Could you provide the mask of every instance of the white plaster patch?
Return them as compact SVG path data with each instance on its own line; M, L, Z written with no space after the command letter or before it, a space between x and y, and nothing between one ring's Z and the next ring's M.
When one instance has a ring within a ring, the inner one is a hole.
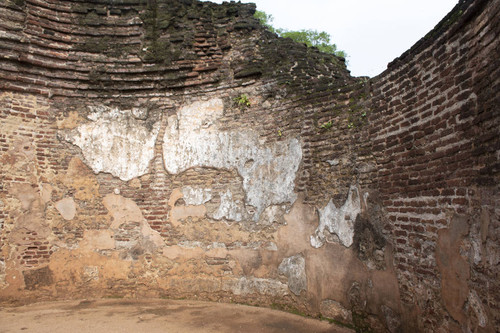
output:
M196 102L180 109L176 115L169 117L163 145L163 155L166 170L172 174L177 174L193 167L206 167L232 169L236 169L243 180L243 186L246 196L246 205L255 207L254 221L258 221L261 214L267 206L275 204L293 203L296 198L294 191L295 176L302 158L302 152L300 144L297 139L284 140L267 146L260 143L258 133L245 128L238 131L221 131L218 127L218 120L223 114L223 100L215 98L209 101ZM239 216L240 212L235 211L231 213L220 213L226 215Z
M482 303L475 290L470 290L468 297L468 300L469 304L475 313L478 320L479 324L480 327L484 327L488 324L488 319Z
M225 291L229 291L236 295L243 295L256 294L276 296L282 296L288 294L288 289L287 285L275 280L251 277L245 277L245 276L235 280L225 280L222 285L222 289Z
M284 218L284 214L287 213L286 207L284 206L280 206L274 205L266 208L261 215L259 222L259 224L264 225L272 225L273 223L280 224L285 224Z
M66 198L62 199L55 203L55 207L63 218L66 220L71 220L75 217L76 213L76 204L73 199L73 198L68 197L70 198Z
M2 260L0 260L0 288L2 288L7 286L6 279L6 266L4 261Z
M87 163L95 173L107 172L125 181L138 177L147 173L150 162L154 156L154 145L160 129L160 121L153 123L149 129L146 121L135 118L132 112L102 106L100 107L90 107L92 112L88 117L91 122L81 124L76 128L63 134L63 138L77 146L81 149Z
M207 246L207 249L226 249L226 245L223 243L218 242L214 242L212 243Z
M221 193L220 194L220 204L216 211L208 214L207 216L216 220L220 220L225 219L239 222L245 217L246 213L244 205L240 200L233 200L232 192L228 189ZM195 188L188 186L182 188L183 199L186 206L192 205L195 206L202 205L211 200L213 196L212 189L202 188ZM216 196L219 193L215 192Z
M85 266L83 270L83 277L86 283L87 282L94 281L98 281L99 279L99 270L98 266Z
M243 204L244 203L238 200L234 201L232 196L232 192L228 188L226 191L220 194L221 201L218 209L211 217L217 220L220 220L224 218L227 220L231 220L239 222L243 219L245 213L245 209Z
M288 287L295 295L299 296L302 290L307 290L307 285L305 261L304 257L300 254L294 256L283 259L278 268L278 273L285 275L288 279Z
M177 245L182 248L188 249L201 248L207 248L202 242L198 241L180 241Z
M182 191L183 199L186 205L202 205L211 200L212 198L212 194L211 189L197 188L195 188L188 186L182 188Z
M2 236L2 234L4 223L4 219L1 219L0 222L0 236ZM5 206L2 200L0 200L0 211L4 211Z
M325 231L338 236L340 243L347 247L352 245L354 233L354 222L357 216L361 211L361 202L359 193L356 186L351 186L349 192L347 199L343 206L339 208L336 207L332 200L322 209L319 210L319 225L315 232L315 234L310 237L310 242L313 247L318 248L322 246L325 243L326 239Z
M272 242L268 242L268 244L267 242L264 248L265 249L269 251L274 251L272 252L278 251L278 247L277 247L276 243Z
M333 159L331 160L327 160L328 163L332 166L336 166L340 163L339 159Z

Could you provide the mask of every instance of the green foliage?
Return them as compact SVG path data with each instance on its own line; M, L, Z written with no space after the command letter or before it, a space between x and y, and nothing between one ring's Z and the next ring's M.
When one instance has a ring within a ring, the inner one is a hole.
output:
M245 94L243 94L239 96L234 98L234 101L237 106L241 109L246 107L250 107L251 105L250 101L247 95Z
M254 15L255 18L259 20L262 25L266 26L268 30L275 33L284 38L290 38L295 41L306 44L309 47L317 47L322 52L333 54L340 57L346 58L346 53L341 50L337 50L337 46L330 41L331 37L328 33L324 31L319 32L316 30L304 29L296 31L272 27L273 16L262 11L257 10Z
M363 92L357 96L350 98L349 103L348 118L348 122L347 127L350 129L360 127L364 125L368 120L368 113L369 111L364 104L367 98L367 97Z
M307 30L291 31L282 29L278 29L279 36L286 38L290 38L295 41L306 44L309 47L317 47L321 51L325 53L334 54L341 57L345 57L346 55L344 51L337 50L337 46L330 42L330 36L326 31L319 32L315 30Z
M333 319L333 318L324 317L324 316L320 314L318 318L318 319L323 321L327 321L331 324L334 324L343 327L351 329L356 329L354 326L348 323L345 323L341 321Z
M276 33L276 29L271 24L274 19L272 15L270 14L264 13L266 12L257 10L254 14L254 17L259 20L262 25L266 26L269 31Z
M321 125L320 128L323 129L327 130L331 128L333 126L333 122L331 120Z

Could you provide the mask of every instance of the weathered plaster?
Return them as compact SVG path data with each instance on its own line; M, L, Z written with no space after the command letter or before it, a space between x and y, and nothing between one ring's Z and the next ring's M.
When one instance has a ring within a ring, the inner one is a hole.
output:
M190 186L182 187L182 195L176 192L171 195L176 197L172 210L171 216L175 220L174 223L183 218L190 216L194 216L201 217L206 216L215 220L241 221L248 216L248 212L242 200L234 199L231 189L226 189L222 191L213 190L209 188L195 188ZM216 197L220 199L219 205L214 209L206 209L208 208L204 205ZM177 200L182 198L183 205L177 204Z
M463 324L466 320L466 316L464 312L464 305L470 296L468 282L470 275L470 267L466 259L461 253L461 246L465 236L469 233L469 225L466 216L455 215L450 219L450 228L444 228L438 231L438 237L436 249L436 261L441 277L441 290L443 303L451 316L457 321Z
M468 298L468 302L470 306L474 312L476 316L478 321L478 325L481 327L485 327L486 326L488 322L488 318L486 314L486 312L482 303L475 290L470 290L469 293Z
M49 268L53 275L53 279L56 285L63 285L67 283L68 278L72 279L73 284L67 287L67 293L74 297L83 292L87 297L99 293L99 289L107 288L107 293L111 293L115 292L113 286L116 281L127 281L131 269L133 264L129 261L123 260L119 257L117 252L112 252L107 255L103 255L93 250L88 251L88 248L81 249L61 249L54 254L50 261ZM97 271L92 267L98 267Z
M257 222L261 214L267 206L286 203L293 203L297 197L294 192L295 178L302 156L302 150L297 139L290 139L266 145L260 140L257 132L245 128L238 131L224 131L219 129L218 119L222 117L224 111L222 99L215 98L211 100L197 102L181 108L176 115L169 117L163 145L163 155L166 170L170 173L177 174L193 167L206 167L230 169L236 169L243 180L243 186L246 196L246 206L256 207L252 219ZM215 218L243 219L241 205L231 200L230 194L226 192L220 213L215 214Z
M84 282L97 281L99 280L99 267L97 266L84 266L83 271Z
M295 295L299 296L302 290L307 290L306 263L304 258L301 254L297 254L297 255L283 259L278 268L278 273L285 275L288 279L288 287Z
M337 236L341 244L347 247L351 246L353 242L354 230L354 222L357 216L361 211L361 201L357 186L351 186L346 202L339 208L336 207L332 200L322 209L319 210L319 225L314 234L310 238L311 245L316 248L322 247L331 235L326 234L325 231L329 233Z
M4 288L6 285L6 265L4 261L2 260L0 260L0 289Z
M154 231L145 220L139 207L131 200L115 194L108 194L103 201L104 206L108 209L113 218L110 228L114 233L115 244L115 248L125 250L124 254L129 255L127 251L131 252L136 251L153 252L158 248L165 246L163 239L158 232ZM122 237L127 240L121 240Z
M206 213L206 207L202 204L211 198L210 191L206 191L203 189L188 187L181 189L174 189L169 199L168 203L170 207L170 221L173 226L179 226L182 220L191 217L204 217ZM179 199L183 199L183 205L178 204Z
M299 253L305 253L309 250L311 250L309 235L313 233L317 224L318 218L316 209L312 206L308 205L303 202L303 196L299 196L298 200L293 205L288 213L284 217L285 225L279 228L276 233L276 240L279 251L282 255L282 257L289 257Z
M79 248L82 250L88 251L113 250L115 247L114 232L111 230L85 230L82 241L79 244Z
M223 281L222 289L226 291L230 291L236 295L242 295L255 294L275 296L280 296L288 294L288 289L287 285L276 280L271 279L267 279L243 276L242 278L236 279L227 280Z
M21 205L22 211L18 213L14 225L13 225L8 237L11 244L30 244L30 239L26 237L26 233L35 232L40 237L47 238L51 233L50 227L44 217L45 211L45 205L36 188L28 184L14 184L10 189L10 193L16 196Z
M284 216L287 212L287 207L284 205L274 205L266 207L266 208L261 215L259 222L259 224L264 225L269 225L276 224L281 225L285 223Z
M322 315L326 317L348 323L352 322L352 312L344 307L339 302L332 300L328 299L320 302L320 310Z
M59 175L59 181L67 187L72 189L74 194L74 199L89 202L102 199L99 193L99 184L98 184L95 176L90 168L78 157L73 157L70 161L66 173Z
M36 201L39 199L37 192L30 184L17 183L13 184L9 190L9 192L17 198L21 204L22 211L27 211L31 210Z
M147 8L135 2L123 2L110 18L83 1L74 6L44 8L62 20L51 20L56 36L37 28L37 0L26 6L5 6L7 22L2 25L12 46L0 67L8 76L0 80L6 92L0 94L0 229L0 295L0 301L13 302L70 297L86 299L101 297L182 297L290 306L313 316L319 313L375 331L494 331L500 320L495 301L499 258L497 173L498 116L490 111L496 104L496 86L499 1L463 1L432 35L389 66L384 74L368 81L350 77L340 60L284 39L277 39L252 22L253 6L229 4L221 6L180 2L175 7L156 2ZM169 16L169 29L160 36L167 52L132 52L149 34L133 35L140 23L149 32L159 22L142 22L138 14L154 14L150 9ZM349 185L356 183L380 198L380 205L372 210ZM105 47L93 48L112 29L126 52ZM93 108L89 118L81 105L149 105L126 111L105 107ZM62 52L54 52L54 38L70 42ZM250 105L230 105L247 93ZM37 54L21 54L34 42ZM465 215L462 221L449 221L454 212ZM65 17L81 23L74 30ZM20 59L26 66L13 66L12 59ZM162 157L153 142L164 144ZM179 34L192 43L177 43ZM96 31L88 21L89 17L100 27ZM101 11L112 6L101 2ZM61 137L75 144L60 142Z
M200 205L204 204L212 199L212 193L211 189L198 188L194 188L190 186L187 186L182 188L182 198L183 198L186 205Z
M150 125L145 121L137 118L129 111L101 106L99 107L90 107L91 113L87 116L90 121L62 134L63 139L81 148L85 160L95 173L108 172L125 181L141 176L148 172L149 165L154 156L154 145L160 129L160 121Z
M223 219L237 221L237 222L242 221L246 213L244 205L240 200L233 200L233 196L231 191L228 189L220 194L220 199L221 201L218 210L211 215L214 219L219 220Z
M57 210L65 220L71 220L75 217L76 213L76 204L72 197L69 197L67 198L62 199L55 203L55 207Z

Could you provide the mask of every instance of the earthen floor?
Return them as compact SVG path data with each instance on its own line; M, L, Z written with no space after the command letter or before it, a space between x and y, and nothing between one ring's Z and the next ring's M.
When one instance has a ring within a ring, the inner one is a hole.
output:
M232 304L216 303L198 301L176 300L144 300L107 299L101 300L66 301L39 303L16 307L0 307L0 332L4 333L19 332L55 333L64 332L90 332L94 333L105 332L146 332L150 333L161 332L173 333L177 332L230 333L241 332L270 332L345 333L353 331L330 323L271 309Z

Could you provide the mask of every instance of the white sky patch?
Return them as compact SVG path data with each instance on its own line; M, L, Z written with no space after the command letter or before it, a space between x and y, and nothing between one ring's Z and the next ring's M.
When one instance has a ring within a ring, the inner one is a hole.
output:
M398 57L423 37L457 4L458 0L349 0L252 0L243 2L251 2L256 3L258 9L274 16L273 26L292 30L309 29L328 32L339 49L345 51L348 56L348 68L353 76L376 76L386 69L388 63ZM214 0L211 2L222 3L224 0Z

